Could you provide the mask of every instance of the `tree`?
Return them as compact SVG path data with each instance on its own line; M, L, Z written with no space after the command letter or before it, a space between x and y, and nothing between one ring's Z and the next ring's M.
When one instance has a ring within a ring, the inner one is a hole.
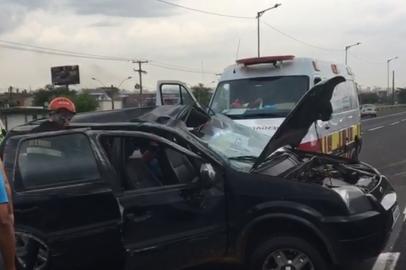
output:
M379 95L378 97L377 93L371 92L369 93L360 93L359 95L359 99L361 104L373 104L378 103L379 99Z
M76 97L74 99L75 106L78 113L84 112L95 111L97 108L98 107L98 103L95 98L90 95L87 93L83 93L76 95Z
M51 85L48 85L43 88L35 91L33 97L33 105L36 106L43 106L48 103L54 98L60 96L66 97L72 99L76 96L76 91L67 89L66 87L61 87L55 88Z
M204 84L200 83L197 85L192 87L191 89L193 94L201 105L206 106L208 106L212 93L213 89L209 87L205 87Z
M55 88L51 85L47 85L43 88L35 91L33 97L33 106L46 106L53 98L58 97L66 97L72 100L75 104L77 112L87 112L96 110L98 106L98 102L91 96L87 93L83 93L79 94L74 90L70 90L65 87L61 87Z
M401 104L406 104L406 88L398 88L398 102Z

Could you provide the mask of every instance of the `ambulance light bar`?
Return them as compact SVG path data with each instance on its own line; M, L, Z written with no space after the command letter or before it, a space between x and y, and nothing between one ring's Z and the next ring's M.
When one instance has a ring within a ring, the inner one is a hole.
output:
M292 55L283 55L281 56L272 56L260 57L240 59L236 61L237 64L241 64L245 66L261 64L274 63L285 61L293 60L296 57Z

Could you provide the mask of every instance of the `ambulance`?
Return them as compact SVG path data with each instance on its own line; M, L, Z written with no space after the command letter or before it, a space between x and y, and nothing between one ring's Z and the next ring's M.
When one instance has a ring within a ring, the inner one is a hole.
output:
M347 80L338 85L334 92L332 101L333 115L329 121L316 121L299 147L303 150L338 155L350 158L357 159L362 145L360 123L361 118L357 91L353 73L348 66L309 58L301 58L290 55L272 56L241 59L224 70L209 105L208 111L214 113L221 113L241 124L252 128L271 137L295 105L306 92L320 81L336 76L342 76ZM195 104L201 107L185 84L177 81L160 81L158 84L156 104L161 105L186 104Z

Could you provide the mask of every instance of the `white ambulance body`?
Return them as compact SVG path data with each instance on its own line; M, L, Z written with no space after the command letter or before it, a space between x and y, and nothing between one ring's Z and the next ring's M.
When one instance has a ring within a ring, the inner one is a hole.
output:
M253 58L237 60L237 63L226 68L223 73L209 105L211 111L224 114L241 124L248 126L271 137L287 115L303 95L307 91L322 80L336 76L342 76L346 78L346 82L340 84L336 89L333 96L333 116L331 120L326 122L318 121L309 132L302 143L301 149L326 153L335 153L349 157L356 158L361 147L360 126L360 112L357 91L351 70L345 66L309 58L297 58L293 56L272 56L270 57ZM179 87L179 93L181 97L180 104L186 104L196 101L184 85ZM162 84L157 94L157 105L167 104L162 98Z

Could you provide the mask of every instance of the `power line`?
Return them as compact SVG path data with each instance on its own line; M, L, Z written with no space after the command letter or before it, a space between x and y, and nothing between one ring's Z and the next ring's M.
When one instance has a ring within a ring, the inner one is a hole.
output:
M196 12L204 14L222 17L225 17L237 19L255 19L255 17L241 16L226 14L219 13L215 12L198 9L185 6L171 2L163 0L155 0L158 2L173 6L187 10Z
M218 16L231 18L246 19L255 19L255 17L241 16L231 15L208 11L194 8L181 5L167 1L163 0L155 0L162 3L191 11L202 13L204 14ZM264 24L273 30L295 41L303 44L307 46L322 50L329 51L342 51L341 49L331 48L326 48L309 43L305 41L299 39L291 35L286 33L271 25L265 22L263 22Z
M343 50L335 48L327 48L318 46L307 42L299 39L293 36L282 31L266 22L263 21L262 23L266 25L268 27L282 35L289 38L290 39L305 45L311 47L322 50L329 51L333 51L337 52L339 51L343 51Z
M12 45L2 44L0 44L0 47L7 49L22 51L38 53L43 54L61 56L86 59L99 60L110 61L127 62L131 60L129 59L120 59L112 57L104 57L94 56L82 54L74 54L58 52L54 51L50 51L32 48L26 47L20 47Z
M22 51L31 52L42 54L61 56L79 58L84 59L99 60L108 61L127 62L131 62L135 58L125 57L119 57L103 55L93 54L74 51L58 49L40 46L17 42L12 41L0 40L0 47L7 49ZM181 71L191 73L203 73L200 71L196 71L199 69L196 68L180 65L153 60L149 60L153 63L151 65L162 68L173 70ZM205 74L213 74L207 72Z
M355 55L349 52L348 54L352 56L358 60L361 61L372 64L384 64L387 62L385 61L379 61L371 60L361 57L357 55Z
M194 67L182 65L176 64L165 62L158 61L156 60L150 59L150 63L152 62L156 64L165 66L170 67L181 69L192 70L198 70L202 68L200 67ZM201 73L200 71L199 73Z
M214 75L217 73L213 72L208 72L193 70L180 68L172 67L164 65L151 62L149 64L152 66L156 67L170 70L179 71L190 73L203 74Z
M326 51L334 52L338 53L343 51L342 49L334 48L329 48L316 45L300 39L293 36L277 28L266 22L263 21L261 22L274 31L290 39L307 46L310 47L321 50ZM219 16L224 17L242 19L255 19L255 17L240 16L225 14L198 9L181 5L167 1L163 0L155 0L155 1L180 8L187 10L201 13L209 15ZM177 70L188 72L197 73L202 73L197 71L184 70L180 68L173 68L165 67L161 65L155 65L163 68ZM359 60L374 64L380 64L384 62L371 61L361 58L351 54L351 55ZM208 73L211 74L213 73Z
M30 44L23 43L11 41L3 40L0 39L0 43L4 43L8 45L22 47L26 47L43 51L51 51L65 54L74 55L82 55L88 57L105 58L118 60L123 61L131 61L131 59L121 57L117 57L102 55L86 53L74 51L64 50L46 47L38 46Z

